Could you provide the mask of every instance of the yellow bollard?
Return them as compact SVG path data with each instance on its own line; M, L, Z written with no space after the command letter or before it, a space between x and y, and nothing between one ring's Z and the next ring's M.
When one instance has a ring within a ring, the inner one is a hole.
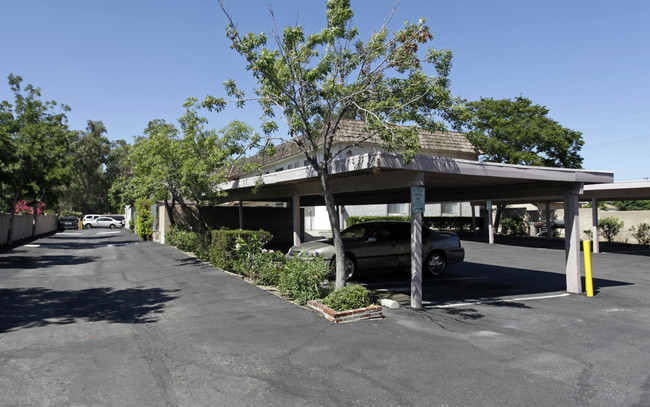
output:
M591 263L591 242L588 240L584 241L583 242L584 256L585 264L585 282L587 294L588 297L594 297Z

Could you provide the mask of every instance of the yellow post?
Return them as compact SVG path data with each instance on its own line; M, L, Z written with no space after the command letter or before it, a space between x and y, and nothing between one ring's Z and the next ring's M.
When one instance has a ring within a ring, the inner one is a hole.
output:
M587 294L588 297L594 297L591 263L591 242L588 240L583 241L583 242L584 255L585 265L585 282Z

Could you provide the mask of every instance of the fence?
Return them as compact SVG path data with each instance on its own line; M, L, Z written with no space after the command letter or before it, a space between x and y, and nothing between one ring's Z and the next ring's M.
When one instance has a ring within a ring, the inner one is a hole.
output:
M37 215L36 222L36 231L34 236L32 235L34 222L34 216L31 214L19 214L14 216L12 232L12 241L15 242L24 239L45 234L56 230L58 226L58 216L49 214L45 214ZM9 224L10 214L0 214L0 245L7 245L7 235Z

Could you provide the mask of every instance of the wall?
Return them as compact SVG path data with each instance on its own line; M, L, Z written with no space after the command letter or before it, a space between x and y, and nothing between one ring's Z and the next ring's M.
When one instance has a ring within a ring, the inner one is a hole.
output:
M650 224L650 211L606 211L598 210L598 218L602 219L606 217L614 217L625 222L621 232L612 239L616 242L621 242L635 244L639 243L637 239L632 235L631 227L638 228L639 224L643 223ZM579 213L581 237L583 239L588 239L584 231L592 229L592 215L591 208L582 208ZM607 241L602 236L599 237L599 241Z
M33 214L25 214L23 215L15 215L12 232L12 241L16 242L20 240L32 237L33 221ZM58 216L49 214L45 214L43 215L37 215L36 228L36 237L57 230L58 224ZM4 245L7 244L7 233L9 226L9 222L10 214L0 214L0 245Z
M270 207L243 207L243 229L258 230L264 230L270 232L274 237L266 247L272 249L285 251L293 245L293 217L292 208ZM218 228L239 229L239 206L217 206L200 208L201 214L211 228ZM192 216L179 206L176 206L174 212L178 227L199 229L200 225ZM166 211L163 206L163 210L159 210L159 231L168 230L169 223ZM164 237L161 233L157 240L164 243ZM192 211L197 211L196 207L190 207ZM303 229L301 235L305 234Z

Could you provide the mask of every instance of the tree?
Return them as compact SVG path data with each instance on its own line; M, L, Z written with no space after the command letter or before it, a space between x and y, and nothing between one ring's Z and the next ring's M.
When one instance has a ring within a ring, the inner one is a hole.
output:
M416 23L405 22L404 28L391 34L387 28L391 18L365 42L360 40L357 28L352 26L353 13L349 0L329 0L326 7L327 26L319 32L306 36L302 26L287 26L282 33L274 32L275 47L267 47L267 35L250 33L243 35L237 30L232 17L225 8L224 0L219 1L229 21L227 32L232 48L247 60L246 67L258 84L250 98L230 79L224 84L230 100L209 96L204 101L205 106L218 111L231 102L241 106L251 100L259 101L265 120L261 127L269 140L279 127L274 121L278 114L289 128L288 138L298 146L320 179L336 251L336 289L344 286L344 253L334 196L330 187L330 163L342 152L369 139L380 140L382 146L391 151L400 151L405 161L412 159L420 148L418 126L434 131L445 129L445 121L452 121L463 111L459 100L450 95L448 78L452 55L449 50L420 49L434 38L423 18ZM350 145L338 150L332 148L340 120L351 117L363 120L367 135ZM429 76L424 69L425 64L431 66L435 75Z
M598 220L598 227L600 235L606 238L608 242L612 242L614 237L619 234L624 225L624 222L615 217L606 217Z
M87 120L86 132L76 132L76 138L70 156L70 184L64 189L67 203L82 213L104 213L108 211L109 205L106 199L107 193L110 186L104 172L107 162L107 158L111 149L111 143L104 135L107 131L102 121Z
M467 107L472 116L467 125L468 130L466 135L480 154L480 160L499 163L568 168L581 168L583 158L578 154L584 142L581 133L564 127L547 116L549 111L546 107L533 104L529 99L519 96L513 100L509 99L495 100L491 98L481 98L480 100L467 103ZM497 212L495 216L495 228L497 228L505 205L497 205Z
M481 98L480 101L468 102L467 106L472 116L467 126L469 130L466 135L480 153L482 161L525 165L570 168L581 168L583 158L578 154L584 142L581 133L564 127L548 117L548 109L539 105L533 105L529 99L519 96L513 100L507 99L495 100L491 98Z
M14 96L14 105L4 100L0 107L0 152L3 156L0 165L0 195L5 210L10 209L10 215L7 241L10 245L13 226L15 205L21 198L33 206L40 201L55 203L58 198L57 187L63 183L62 175L66 157L70 149L72 133L68 130L65 112L71 110L65 105L58 106L56 101L40 101L41 90L30 85L21 88L22 77L10 74L7 81Z
M207 224L198 211L194 211L189 208L186 199L200 206L210 203L224 193L213 187L226 180L227 170L238 162L252 145L256 144L259 139L251 127L242 122L234 121L221 131L208 130L204 127L208 120L198 115L197 99L189 98L184 105L186 112L179 120L181 130L163 120L155 120L150 122L143 136L138 137L128 153L128 161L132 174L130 178L121 178L113 187L114 192L125 185L125 195L132 199L155 199L164 201L171 224L176 224L173 209L177 203L202 226L207 228Z
M650 210L650 200L627 200L625 201L612 201L611 204L615 206L618 210L623 211L635 211Z

